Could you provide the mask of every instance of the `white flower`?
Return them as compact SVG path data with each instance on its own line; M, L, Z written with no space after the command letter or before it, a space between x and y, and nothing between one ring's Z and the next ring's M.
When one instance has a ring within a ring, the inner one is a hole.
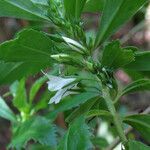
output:
M57 91L55 95L50 99L49 104L54 103L56 104L60 102L61 99L71 94L75 94L78 92L73 92L69 90L74 89L78 88L77 87L77 83L72 83L77 79L73 78L64 78L50 75L46 74L45 74L49 79L51 81L46 82L48 83L48 87L49 91Z
M46 83L48 83L48 89L51 91L57 91L61 89L65 86L71 83L77 79L73 78L67 78L69 79L65 78L67 79L63 78L50 75L47 75L50 81Z
M56 104L60 102L61 99L69 95L73 94L77 94L77 92L73 92L69 90L74 89L75 89L77 84L73 84L73 85L68 86L62 89L58 90L56 94L50 99L49 104L54 103Z

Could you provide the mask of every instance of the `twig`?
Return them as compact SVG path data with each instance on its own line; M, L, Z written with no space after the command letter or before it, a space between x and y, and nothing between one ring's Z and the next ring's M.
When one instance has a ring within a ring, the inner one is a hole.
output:
M142 114L149 114L150 112L150 107L148 107L144 112L143 110Z
M5 93L2 97L5 98L11 95L13 93L10 92Z
M112 150L120 143L120 139L118 136L111 145L107 148L105 149L108 150ZM129 128L125 130L125 135L128 135L133 129L134 128L130 127ZM146 108L148 109L144 109L146 110L141 113L142 114L149 114L150 112L150 107Z
M106 88L105 87L102 91L103 95L104 98L107 106L112 116L112 119L114 120L112 120L116 128L116 130L118 134L120 139L124 146L125 146L125 144L127 141L127 139L124 132L123 128L123 124L122 119L121 119L119 114L117 114L116 109L111 98L110 93L109 95L109 90Z
M126 42L138 31L142 29L145 25L145 21L142 21L142 22L137 25L138 26L133 27L133 30L132 28L128 34L127 34L120 40L122 44Z

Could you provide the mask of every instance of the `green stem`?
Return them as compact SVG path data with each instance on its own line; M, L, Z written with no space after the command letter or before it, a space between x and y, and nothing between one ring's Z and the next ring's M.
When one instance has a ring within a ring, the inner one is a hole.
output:
M103 88L103 96L106 102L107 106L109 110L112 115L113 119L113 122L115 126L119 136L123 144L125 145L127 141L127 139L124 132L123 128L123 124L121 119L118 113L117 113L114 105L110 95L109 92L109 90L105 88L104 90Z
M118 104L119 99L121 98L121 94L118 94L113 102L114 106L117 102Z
M11 92L8 92L6 93L1 97L5 98L11 95Z

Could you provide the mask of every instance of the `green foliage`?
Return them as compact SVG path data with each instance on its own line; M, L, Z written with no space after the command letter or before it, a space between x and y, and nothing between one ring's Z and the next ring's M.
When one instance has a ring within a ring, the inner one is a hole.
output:
M150 58L150 52L148 51L146 52L136 52L135 57L135 61L132 62L126 66L126 68L134 71L150 71L150 60L149 62Z
M27 77L34 74L38 73L40 69L45 68L45 63L38 63L37 65L37 62L32 62L32 65L31 62L0 62L0 85L5 84L11 83L16 80L21 79L23 77Z
M93 98L95 99L91 99L86 102L73 111L66 119L67 122L70 122L81 115L85 114L86 113L91 109L94 104L96 104L96 102L100 99Z
M14 98L13 101L14 106L20 110L21 111L26 111L24 110L27 106L27 97L25 87L25 81L26 80L22 79L19 84L17 88L17 90Z
M92 144L90 140L90 134L88 130L88 126L86 125L84 121L84 117L82 116L78 117L73 123L71 123L69 128L67 132L63 138L58 148L58 150L75 150L79 149L86 150L90 148L92 148Z
M36 81L32 86L30 90L29 99L29 100L31 104L34 99L37 93L43 84L46 82L47 78L46 77L42 77Z
M15 40L12 40L4 43L0 45L0 59L8 63L5 63L1 62L0 65L0 70L1 76L0 83L7 83L17 79L19 79L23 76L27 76L37 72L47 67L52 65L51 62L52 62L50 58L51 53L53 50L53 46L52 42L44 33L36 31L31 29L27 29L20 32L17 36ZM33 41L30 39L34 39Z
M54 127L51 123L50 121L45 118L40 116L35 116L37 117L33 117L26 121L18 125L17 130L14 131L12 140L9 147L16 148L16 149L20 149L26 145L28 141L33 140L40 143L44 145L46 145L54 147L56 146L56 137L55 132L56 132Z
M52 42L44 33L40 32L30 29L26 29L17 34L17 36L15 40L12 40L4 43L0 45L0 59L1 59L7 62L30 62L32 66L32 62L37 62L37 66L39 62L42 63L44 63L46 65L50 63L50 57L53 45ZM30 40L33 39L35 40Z
M150 80L148 79L140 79L136 81L134 81L134 82L130 84L126 87L125 88L122 92L121 95L129 94L130 93L139 91L143 91L150 90Z
M3 100L1 96L0 99L0 117L10 120L12 122L16 122L16 118L15 115L6 103L4 99Z
M83 9L86 2L86 0L64 0L65 13L66 17L72 20L75 19L75 21L78 21L79 20Z
M31 1L29 0L23 1L25 0L18 0L20 1L14 0L0 0L0 17L6 16L8 17L12 17L25 19L32 20L36 20L40 21L49 20L47 17L46 12L45 10L41 9L38 7L34 5L35 0Z
M97 137L92 139L92 143L98 147L99 148L105 148L109 145L106 139L105 139L101 137Z
M150 150L150 147L147 146L140 142L130 140L128 143L129 149L130 150L138 149L139 150Z
M41 5L48 6L48 0L41 0L43 1L39 0L31 0L34 4Z
M139 115L135 115L127 116L124 121L126 123L132 126L142 134L144 138L148 140L149 142L150 127L150 115L141 114Z
M98 12L102 12L103 8L104 8L105 0L88 0L86 4L85 5L84 12L94 12L92 13Z
M104 8L102 17L100 23L99 29L95 43L95 47L96 47L103 42L109 37L122 25L132 17L139 9L139 8L147 2L149 1L147 0L134 0L134 1L132 4L130 0L106 0L105 4L106 3Z
M121 96L135 92L141 91L150 90L150 80L143 77L149 77L150 65L150 51L140 52L137 48L130 46L122 47L119 40L105 43L111 35L115 32L137 12L148 0L119 0L0 0L0 17L12 17L34 21L42 22L43 25L48 25L48 33L27 28L19 32L14 39L0 44L0 85L8 84L13 82L7 93L0 97L0 117L7 119L12 123L12 136L9 148L16 149L37 149L78 150L97 149L95 148L106 149L110 146L107 140L107 135L105 138L97 136L99 125L105 121L114 126L116 136L119 136L120 142L127 149L132 150L136 149L147 150L150 148L136 141L129 140L124 133L124 123L128 124L140 132L143 137L149 140L150 130L150 115L146 114L138 114L127 116L123 118L117 111L115 104ZM101 19L96 38L87 36L84 23L81 16L83 12L101 13ZM126 86L122 91L118 89L118 83L114 74L117 69L123 69L136 80ZM41 72L45 74L34 81L34 83L28 87L26 85L28 76ZM7 95L12 101L12 111L6 103ZM60 116L63 116L60 124L57 123ZM47 79L48 88L45 87ZM108 132L113 132L109 127ZM13 111L14 107L19 111ZM117 145L110 145L114 147Z
M89 111L87 115L89 117L99 116L103 116L111 118L112 116L110 115L112 114L107 111L103 110L98 110L94 109L94 110Z
M119 41L115 41L111 43L106 46L103 53L102 60L102 66L107 68L110 69L117 69L126 65L127 64L128 64L133 61L134 61L134 54L132 50L128 50L124 49L121 48L120 45Z
M62 112L78 106L79 106L79 105L84 103L90 99L94 98L95 96L95 98L100 94L96 93L88 92L83 92L83 93L76 95L71 98L71 101L69 96L56 105L54 111L50 113L49 117L51 118L52 116L52 118L56 116L59 112Z

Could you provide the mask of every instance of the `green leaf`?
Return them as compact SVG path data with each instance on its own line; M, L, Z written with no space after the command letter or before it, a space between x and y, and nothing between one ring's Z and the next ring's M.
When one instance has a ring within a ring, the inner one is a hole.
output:
M9 63L0 62L0 85L3 84L7 84L12 82L16 80L20 80L23 77L28 77L30 75L35 74L40 71L40 70L45 68L49 66L49 64L46 65L45 63L41 62L42 63L32 62L7 62Z
M97 79L95 75L90 72L86 71L80 71L79 69L78 73L78 77L77 78L80 82L82 88L83 85L83 88L89 88L89 89L94 91L92 92L96 92L101 91L102 87L101 85L100 87L100 84Z
M16 95L19 84L19 81L17 79L16 81L12 83L9 87L10 92L14 98Z
M128 64L134 60L134 54L132 50L127 50L120 47L120 45L119 41L114 41L112 42L107 45L106 46L103 53L102 59L102 63L103 67L105 67L111 69L115 69L125 66L127 64Z
M150 71L143 71L141 72L140 73L145 77L150 78Z
M40 144L33 144L28 146L28 150L55 150L49 146L45 146Z
M150 90L150 79L140 79L136 81L135 81L127 86L122 92L121 95L122 96L126 94L128 94L134 92L141 91Z
M93 13L98 12L98 13L102 11L104 7L105 1L106 0L88 0L86 4L85 3L84 12L92 12Z
M52 92L51 94L47 89L40 97L39 101L37 101L39 102L35 104L34 111L36 112L40 110L45 109L49 106L48 104L49 100L52 96Z
M35 81L35 82L32 86L30 90L29 97L29 102L31 103L34 99L37 93L43 84L46 82L47 78L45 75L44 77L42 77Z
M130 125L141 133L142 136L149 141L150 129L150 115L148 114L139 114L137 115L131 115L124 118L124 122Z
M52 42L44 33L30 29L26 29L17 34L17 35L16 39L5 42L4 43L0 45L0 59L10 62L35 62L39 63L43 62L46 64L50 63L50 55L52 50L52 46L53 46Z
M131 4L131 0L106 0L106 2L104 8L103 13L98 31L97 37L95 43L95 47L96 47L103 42L115 32L119 28L131 18L139 9L140 8L147 2L149 1L147 0L134 0Z
M64 4L66 13L65 13L67 18L70 18L68 19L73 20L74 19L78 21L79 20L85 4L86 2L86 0L64 0Z
M16 148L16 149L20 149L26 146L27 142L31 140L37 141L43 145L45 145L52 146L52 147L56 146L56 139L55 130L54 126L50 123L50 121L45 118L40 116L35 116L37 117L33 117L20 124L13 134L11 143L10 143L9 147Z
M127 69L137 71L150 71L150 51L146 51L144 52L139 52L135 53L135 61L130 63L126 66L124 67Z
M150 73L150 72L143 72L137 71L126 69L123 70L130 76L130 78L134 81L141 79L142 79L149 76L148 74Z
M55 104L55 108L54 111L51 112L48 117L50 118L54 118L59 112L62 112L78 106L81 104L82 104L91 99L95 97L95 99L98 95L99 97L99 93L87 92L85 92L74 96L68 97L60 101L61 102L56 105Z
M90 140L90 134L88 130L88 126L86 125L84 121L85 121L84 117L82 116L81 116L75 120L70 126L67 132L61 141L60 146L59 144L58 150L86 150L92 148L92 144Z
M150 150L150 147L140 142L135 141L131 140L129 140L128 144L129 150L136 150L134 149L141 150Z
M62 36L62 37L64 41L71 49L80 53L81 54L85 53L82 51L85 51L86 48L76 41L70 38Z
M86 102L83 104L78 108L73 111L66 119L67 122L71 122L76 118L84 114L89 111L92 107L99 99L95 98L93 99L91 99Z
M94 137L96 138L92 138L92 142L96 147L101 148L107 148L105 147L109 146L109 144L105 138L99 137Z
M0 74L1 78L0 79L0 83L7 83L15 80L24 76L27 76L36 73L42 69L44 69L51 65L52 61L53 62L50 58L50 54L52 53L53 45L51 40L44 33L36 31L31 29L27 29L20 32L15 40L12 40L4 43L0 45L0 58L2 61L9 62L9 63L0 62Z
M100 116L105 116L111 118L112 117L111 113L110 113L107 111L103 110L99 110L95 109L96 110L92 110L87 113L87 117L91 117Z
M10 120L12 122L16 122L16 118L15 115L9 107L2 98L1 96L0 98L0 117L1 117L5 119Z
M37 7L31 0L18 0L20 1L16 0L0 0L0 17L13 17L22 19L33 20L42 21L46 20L49 21L48 17L47 16L47 10L45 9L40 9L40 7Z
M17 88L16 95L13 100L13 104L18 110L23 111L26 109L27 105L27 98L25 86L25 79L22 79L19 83L18 87Z
M50 99L53 95L53 94L51 91L50 93L48 89L46 89L40 96L39 98L38 96L38 101L39 102L35 103L34 109L33 107L34 111L35 112L36 112L42 109L45 109L49 106L48 103ZM58 69L60 68L56 65L54 69L50 71L50 73L48 74L54 75L58 75ZM41 80L42 82L42 78L43 78L43 81L45 77L48 78L46 77L47 76L43 77L39 79L39 81ZM40 85L40 81L39 83L39 84L38 83L37 81L37 84ZM36 84L36 82L34 83ZM36 87L35 89L37 89Z
M42 18L43 18L48 21L51 21L48 16L48 12L50 5L49 4L49 0L29 0L33 3L35 3L33 4L41 10L41 13L43 13ZM38 21L37 23L39 23Z
M35 4L48 6L48 0L30 0Z

